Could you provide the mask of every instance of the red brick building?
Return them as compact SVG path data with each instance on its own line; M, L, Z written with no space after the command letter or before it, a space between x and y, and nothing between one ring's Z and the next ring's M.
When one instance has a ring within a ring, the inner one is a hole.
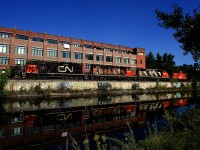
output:
M90 64L94 64L108 66L115 66L130 67L136 70L136 68L145 69L145 49L141 48L133 48L122 46L103 43L99 42L89 41L82 39L78 39L65 37L58 35L50 35L46 33L40 33L29 31L20 30L15 28L8 28L0 27L0 69L9 68L9 66L20 65L25 65L27 60L39 60L50 61L65 62L82 63L86 65L86 69Z

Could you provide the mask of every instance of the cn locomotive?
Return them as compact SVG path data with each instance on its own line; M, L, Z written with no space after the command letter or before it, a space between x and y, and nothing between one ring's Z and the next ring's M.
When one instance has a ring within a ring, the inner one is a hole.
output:
M170 77L167 71L158 71L154 69L143 70L135 69L134 71L134 69L130 67L112 66L107 66L92 64L88 65L81 63L62 62L58 63L58 62L36 61L30 61L25 65L21 71L17 71L19 75L23 78L30 79L28 78L41 79L49 78L54 79L74 79L79 80L83 79L86 80L129 80L127 81L138 80L143 81L143 80L147 81L152 80L156 81L157 80L165 81L169 80ZM177 72L179 73L173 73L173 78L179 80L186 80L186 74L181 72Z

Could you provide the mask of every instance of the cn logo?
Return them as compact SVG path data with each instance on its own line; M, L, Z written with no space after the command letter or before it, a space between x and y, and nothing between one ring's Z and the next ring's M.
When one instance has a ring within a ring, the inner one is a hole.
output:
M70 71L68 72L73 73L73 66L71 69L67 66L58 66L58 72L65 72Z

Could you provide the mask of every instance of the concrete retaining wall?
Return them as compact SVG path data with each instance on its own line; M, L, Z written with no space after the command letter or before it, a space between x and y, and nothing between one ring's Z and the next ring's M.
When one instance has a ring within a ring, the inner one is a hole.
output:
M71 90L96 90L105 88L123 90L128 90L132 89L132 85L134 84L138 84L140 88L145 89L156 87L157 82L134 82L128 81L130 82L120 81L79 81L61 80L9 80L6 87L6 90L11 91L19 91L22 89L27 91L34 88L34 87L38 85L42 88L40 89L47 89L48 87L55 90L59 89L59 87L63 86ZM167 87L171 87L173 86L180 87L182 83L183 84L186 86L190 85L192 83L186 82L173 82L175 83L167 82L158 82L159 86Z

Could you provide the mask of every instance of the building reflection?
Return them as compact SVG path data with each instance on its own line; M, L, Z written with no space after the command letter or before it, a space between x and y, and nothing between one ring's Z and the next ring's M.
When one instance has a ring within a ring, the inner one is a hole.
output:
M156 97L155 101L141 101L136 96L124 96L106 97L104 98L100 97L92 98L88 100L84 99L72 99L67 101L63 100L56 100L38 103L37 104L29 101L7 102L2 105L2 109L6 110L1 115L1 116L0 140L1 149L23 148L34 149L40 148L51 143L52 144L58 145L65 142L67 138L63 137L65 134L72 136L76 140L80 140L85 138L85 134L92 137L96 134L104 134L114 132L122 131L127 129L127 123L138 128L143 128L146 126L147 114L151 112L158 112L156 111L165 112L162 110L175 105L187 105L187 100L183 98L175 100L181 102L173 104L168 100L164 99L158 102ZM169 101L169 105L165 104Z

